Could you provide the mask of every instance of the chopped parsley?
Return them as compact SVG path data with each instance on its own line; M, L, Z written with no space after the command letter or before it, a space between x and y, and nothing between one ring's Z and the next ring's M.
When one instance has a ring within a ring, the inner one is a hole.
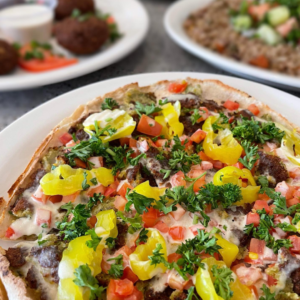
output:
M197 299L195 300L200 300L200 299L197 295L195 291L195 287L193 286L188 289L188 293L186 297L186 300L192 300Z
M134 190L129 193L126 194L126 197L128 201L126 205L125 206L125 211L129 212L130 210L130 206L133 204L138 214L142 215L144 211L145 213L154 201L155 203L155 199L146 197L146 196L139 194L135 191Z
M192 122L193 126L194 125L197 123L198 119L202 118L201 117L199 109L194 109L192 114L190 118Z
M82 287L89 288L90 292L90 296L89 298L90 300L94 300L100 298L105 290L105 288L101 286L99 286L98 282L94 276L92 274L90 267L86 264L87 265L82 265L75 269L75 270L74 274L76 278L73 281L77 286Z
M111 267L108 272L108 274L112 275L115 278L119 278L123 276L123 270L124 272L123 263L123 258L122 254L121 254L116 257L106 260L109 261L115 261L115 263L111 265Z
M148 235L147 235L149 231L150 230L147 230L144 228L140 231L138 239L136 241L136 245L138 245L142 243L146 243L148 239Z
M41 232L38 236L38 245L40 246L47 242L48 240L47 239L43 240L42 241L43 236Z
M254 143L261 143L263 144L268 141L273 139L279 141L280 143L286 132L280 130L273 122L266 122L260 123L259 121L255 121L254 119L250 120L243 118L242 121L237 121L236 126L232 130L233 136L239 140L243 141L244 140Z
M86 244L89 248L93 248L95 252L97 248L102 239L100 236L99 238L95 231L95 229L91 229L87 231L86 234L91 235L91 240L87 241L86 240Z
M263 284L263 287L261 289L263 292L264 296L262 296L258 299L261 300L275 300L275 293L271 293L270 288L265 285L267 284Z
M213 265L211 270L213 275L215 279L213 283L217 294L220 296L225 300L229 300L233 296L233 292L230 288L230 283L234 281L234 279L232 275L232 271L227 267L219 267L218 269L217 265Z
M212 127L214 131L216 131L220 129L224 129L224 127L220 125L224 125L229 124L229 120L227 116L223 113L221 112L219 115L218 119L212 124Z
M243 158L239 158L239 160L238 161L242 163L247 169L252 170L256 162L259 158L258 151L258 146L254 146L248 141L242 141L241 144L246 154Z
M112 98L105 98L104 101L101 106L102 110L106 110L107 109L111 110L115 108L118 108L119 106L119 104Z
M112 248L113 250L116 244L116 238L110 237L108 237L105 242L106 246L109 246L107 247L111 250Z
M87 190L90 186L87 182L87 173L85 172L83 173L84 179L82 183L82 188L83 190Z
M145 105L139 102L136 102L135 108L137 113L141 118L142 114L149 115L162 111L163 110L159 107L156 107L154 103L152 103L149 105Z
M103 203L103 201L105 197L99 193L98 194L94 193L92 197L91 196L87 205L87 207L90 211L94 207L99 203Z
M128 232L131 234L139 230L144 227L143 226L142 217L137 212L133 218L126 217L123 212L119 211L115 214L125 222L130 224L129 229L128 227Z

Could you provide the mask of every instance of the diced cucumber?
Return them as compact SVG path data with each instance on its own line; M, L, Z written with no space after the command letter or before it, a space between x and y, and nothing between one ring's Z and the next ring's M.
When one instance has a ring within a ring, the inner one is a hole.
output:
M250 16L246 15L239 15L233 19L233 25L235 30L240 32L241 31L246 30L250 28L252 24L252 20Z
M272 9L268 12L268 20L271 25L275 27L285 22L289 19L290 15L290 11L288 7L286 6L279 6Z
M258 29L257 33L258 37L266 43L270 45L274 45L278 44L281 40L281 38L279 34L270 26L265 24L262 24Z

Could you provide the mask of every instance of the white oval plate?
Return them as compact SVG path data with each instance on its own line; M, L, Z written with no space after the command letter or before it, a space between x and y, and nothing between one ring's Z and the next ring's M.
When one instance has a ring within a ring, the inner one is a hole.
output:
M295 112L300 111L300 103L299 98L276 89L260 84L237 78L220 75L202 73L182 72L175 72L173 73L155 73L134 75L112 79L92 84L75 90L57 97L34 109L23 116L10 125L0 133L0 176L1 180L0 189L0 196L7 198L7 192L13 183L24 170L35 150L50 131L50 130L64 118L70 115L79 105L83 104L96 97L112 91L127 84L137 82L142 86L152 84L158 81L181 79L188 77L200 79L217 79L228 85L245 92L268 105L273 109L289 119L292 122L300 126L300 119ZM0 242L0 246L8 246L11 242Z
M192 40L185 32L183 28L183 23L191 13L208 5L215 0L182 0L176 2L170 6L165 15L164 20L165 29L171 38L180 46L194 55L221 69L238 75L244 77L286 89L296 91L300 91L300 76L299 78L274 72L251 66L223 56L204 47Z
M34 73L26 72L19 68L14 73L0 77L0 91L4 91L31 88L59 82L78 77L103 68L123 58L135 49L143 40L148 32L149 24L149 18L147 12L139 0L128 0L124 1L116 0L96 0L96 6L104 13L109 13L113 15L123 36L111 45L94 54L87 56L78 56L78 63L74 65L56 70L38 73ZM57 51L71 57L76 57L60 47L54 42L54 47Z

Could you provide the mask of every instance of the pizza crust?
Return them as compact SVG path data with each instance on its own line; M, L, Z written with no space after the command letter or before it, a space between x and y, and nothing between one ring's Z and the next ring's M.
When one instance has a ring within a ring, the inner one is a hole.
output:
M161 81L149 86L139 87L138 83L133 83L120 88L112 92L106 94L102 97L98 97L84 105L79 106L72 115L66 118L55 127L44 140L35 152L25 170L8 191L9 199L8 203L2 198L0 198L0 237L4 237L6 229L12 221L11 215L8 213L11 207L15 202L18 196L18 191L26 186L30 181L30 176L41 167L40 163L40 159L49 149L57 144L59 136L64 133L73 125L91 113L98 111L101 104L105 98L112 98L122 105L124 93L131 89L138 89L143 92L148 93L154 93L158 99L169 96L168 87L171 81ZM202 99L213 100L220 105L228 99L239 102L240 108L245 109L251 104L256 104L263 114L269 114L275 122L280 123L289 129L295 129L300 133L300 128L294 125L281 115L273 110L269 107L246 93L233 88L217 80L202 80L187 78L188 84L197 84L201 85L202 91ZM35 299L27 295L26 285L25 281L13 274L9 269L9 263L5 256L4 250L0 246L0 278L7 292L8 299L29 300ZM6 291L0 286L0 296Z

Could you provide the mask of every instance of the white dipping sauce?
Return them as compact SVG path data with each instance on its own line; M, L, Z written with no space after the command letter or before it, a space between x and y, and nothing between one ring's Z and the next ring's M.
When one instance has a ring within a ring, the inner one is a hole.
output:
M54 16L53 11L49 8L43 5L27 4L22 5L16 5L0 10L0 32L6 36L9 40L23 44L28 43L34 40L43 43L48 42L51 37L52 29L52 24Z

